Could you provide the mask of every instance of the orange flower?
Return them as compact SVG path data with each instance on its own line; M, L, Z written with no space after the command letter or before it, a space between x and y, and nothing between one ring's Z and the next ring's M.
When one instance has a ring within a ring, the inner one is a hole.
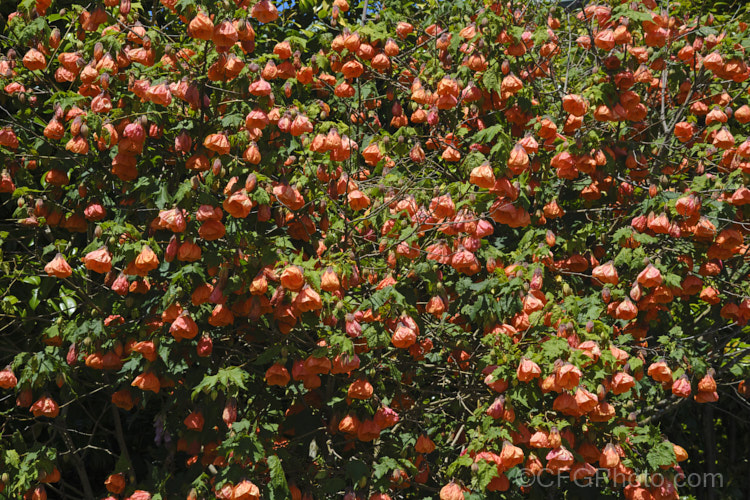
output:
M59 278L66 278L72 275L72 268L69 266L64 257L61 253L57 253L54 259L46 265L44 269L47 274Z
M356 78L362 75L364 71L364 66L359 61L355 60L350 60L341 67L341 71L346 79L351 79Z
M579 117L585 115L587 108L587 104L580 95L573 94L569 94L563 97L563 109L568 113L574 116Z
M713 240L716 234L716 228L712 222L705 217L701 217L695 227L694 234L696 239L703 240Z
M218 327L230 325L234 323L234 315L231 311L226 305L222 304L217 304L212 311L211 315L209 316L208 323L212 326Z
M199 246L193 242L185 241L179 247L177 253L177 260L185 262L194 262L200 259L202 252L200 246Z
M328 267L321 277L321 290L329 292L333 292L340 289L340 283L337 275L334 270L330 267Z
M125 475L121 473L111 474L105 481L105 486L107 490L111 493L116 494L120 494L125 488L126 484L126 480Z
M203 428L205 421L201 411L193 411L185 418L183 422L187 429L196 431L201 432Z
M59 413L59 406L52 398L45 396L36 401L30 408L30 410L34 416L34 417L45 416L49 418L56 418Z
M200 237L207 241L213 241L221 238L226 234L226 229L224 225L220 221L216 220L208 220L202 223L198 231Z
M366 148L362 151L362 155L368 165L372 166L376 166L381 159L382 161L383 155L380 151L378 144L373 142Z
M492 168L488 162L486 162L473 169L470 175L470 182L479 187L485 189L490 189L495 185L496 179Z
M664 361L653 363L649 366L647 373L650 377L652 377L655 381L664 383L668 382L672 382L672 371Z
M699 381L698 386L698 390L704 392L714 392L717 388L716 383L711 373L708 373Z
M379 437L381 429L374 420L367 420L359 424L357 431L357 439L364 442L374 441L373 440Z
M292 122L290 128L290 132L293 136L297 137L303 134L313 132L313 126L309 119L304 115L298 114Z
M80 154L84 155L89 152L89 146L87 141L84 137L80 135L76 135L70 139L66 145L66 150L76 154Z
M220 155L225 155L229 153L230 149L230 145L226 135L222 134L209 134L204 140L203 144L206 148L219 154Z
M729 149L734 147L735 141L734 137L732 135L726 128L723 128L717 132L713 140L712 144L720 149Z
M574 398L579 410L581 414L585 414L590 412L597 406L599 402L597 396L584 388L580 386L576 391Z
M44 136L52 140L59 140L63 138L65 131L64 127L60 121L56 118L52 118L48 123L43 132Z
M356 435L359 427L360 423L359 419L354 415L347 415L341 419L338 425L338 430L345 434Z
M293 211L299 210L305 205L305 201L303 197L296 188L291 187L287 184L279 184L273 188L273 193L281 203Z
M275 363L266 371L265 376L266 381L269 386L277 385L278 386L286 386L290 380L290 376L288 370L284 366L279 363Z
M46 66L46 60L44 56L41 52L37 50L32 48L25 54L22 61L24 66L31 71L44 69Z
M198 327L194 320L186 313L184 313L174 321L170 327L169 332L177 341L184 339L193 339L198 333Z
M409 348L411 345L415 344L417 336L414 330L406 326L401 322L393 334L391 340L394 346L398 348L405 349Z
M699 295L700 299L710 304L714 305L720 303L720 298L718 292L715 288L711 287L707 287L701 291Z
M250 213L255 203L249 198L244 190L239 190L228 197L223 203L224 210L235 218L246 218Z
M103 246L97 250L88 253L83 259L86 268L95 272L104 274L110 271L112 267L112 256L106 247Z
M141 341L132 345L132 351L140 353L143 357L149 361L154 362L157 358L157 354L155 346L153 341Z
M562 389L570 390L578 386L582 373L576 366L570 363L563 363L555 372L555 379L556 385Z
M278 19L278 12L275 6L268 0L261 0L252 6L251 13L251 17L255 18L261 23L268 23Z
M266 96L270 95L272 89L269 83L265 79L261 78L257 80L250 84L249 91L252 95L257 96Z
M637 282L646 287L650 288L658 286L662 283L662 276L660 272L653 264L649 264L647 267L640 272L637 278Z
M348 194L347 198L349 205L352 210L357 211L365 209L370 206L370 200L368 196L364 193L357 189L355 189Z
M440 489L439 496L440 500L464 500L464 488L452 481L447 484Z
M425 307L425 312L433 315L440 318L445 311L445 303L441 297L437 296L432 296L428 302Z
M595 267L592 272L592 276L598 280L602 283L606 283L614 285L618 285L618 276L616 268L614 266L613 261L610 261L605 264Z
M450 146L445 149L440 157L449 162L456 162L461 159L461 155L459 151L454 146Z
M126 411L130 411L133 407L135 403L129 390L127 389L123 389L112 394L111 399L112 403L116 406L125 410Z
M616 449L612 443L608 443L603 450L600 455L599 460L599 464L601 467L610 469L616 467L620 462L620 458L618 453Z
M332 367L331 361L326 357L318 357L310 356L303 362L303 367L307 374L325 374L329 373Z
M436 447L434 442L425 434L421 434L417 440L415 446L415 450L419 453L428 454L435 450Z
M45 176L45 181L49 184L56 186L61 186L69 184L69 179L67 173L58 169L54 168L49 170Z
M617 372L613 377L611 385L612 390L613 394L617 395L622 394L628 391L635 386L635 382L634 378L630 375L624 372Z
M198 13L190 22L188 26L188 32L193 38L203 40L211 40L214 32L214 27L212 22L209 17L202 13Z
M292 291L300 291L304 283L304 276L301 269L297 266L290 266L283 271L280 278L282 286L286 289Z
M293 305L301 312L307 312L322 309L322 302L318 293L306 284L294 300Z
M190 157L187 161L185 165L187 169L196 171L200 172L208 170L210 166L208 159L205 154L199 153Z
M510 469L515 466L522 463L524 459L524 455L522 449L513 445L509 441L505 441L500 454L500 459L499 468L506 470Z
M159 264L159 261L156 255L148 245L144 245L135 260L134 264L136 269L141 275L145 275L150 271L157 268Z
M349 374L360 366L360 361L359 357L355 354L351 356L344 354L339 354L333 359L332 365L331 374L340 374L345 373Z
M711 392L705 391L698 391L698 393L694 396L694 400L699 403L709 403L718 401L719 397L716 391Z
M213 28L212 41L218 47L232 47L239 39L239 34L231 20L224 20Z
M615 408L606 401L600 401L599 403L588 415L591 421L596 422L606 422L610 420L615 417Z
M248 147L243 154L243 158L249 163L254 165L258 165L262 158L259 150L256 143L253 141Z
M140 388L140 389L145 391L148 390L157 393L160 391L161 386L159 378L154 374L150 372L144 372L136 377L131 384L131 386Z
M638 308L628 299L624 299L617 307L615 311L615 316L617 319L630 320L634 319L638 313Z
M552 200L543 207L544 216L548 219L555 219L561 217L565 214L564 210L558 204L556 199Z
M170 230L175 233L179 233L185 231L187 224L182 210L178 208L174 208L170 210L163 210L159 212L158 221L158 227Z
M347 397L354 399L366 400L372 397L373 393L373 387L367 380L360 379L351 383L348 389Z
M523 358L521 361L517 370L517 377L519 381L524 382L528 382L541 375L541 370L539 366L534 362L527 358Z
M596 47L602 50L609 51L615 47L615 43L614 34L611 29L601 30L594 38L594 43Z
M12 389L16 387L17 383L17 379L13 371L9 368L0 371L0 388L5 389Z

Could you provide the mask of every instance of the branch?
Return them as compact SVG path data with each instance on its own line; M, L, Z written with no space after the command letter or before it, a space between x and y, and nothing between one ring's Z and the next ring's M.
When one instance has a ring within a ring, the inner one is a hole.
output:
M94 500L94 497L90 482L83 462L77 453L72 439L69 434L62 421L55 421L55 427L60 434L67 447L69 452L73 459L74 464L82 485L85 500Z
M681 405L686 402L690 400L690 398L679 398L651 415L642 420L638 422L639 427L640 426L646 425L677 409Z
M364 24L366 20L368 5L368 0L364 0L364 4L363 8L362 15L360 22L360 25L364 25Z
M132 464L124 437L120 416L117 408L114 404L110 406L112 413L115 426L115 432L119 447L122 455L126 461L129 473L129 478L131 483L137 483L136 479L135 470Z

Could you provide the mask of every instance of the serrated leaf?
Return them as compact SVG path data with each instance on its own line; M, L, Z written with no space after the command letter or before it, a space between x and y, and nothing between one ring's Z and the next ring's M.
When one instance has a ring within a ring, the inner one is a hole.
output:
M500 86L500 78L497 72L497 70L494 66L487 69L483 74L482 81L484 85L487 90L498 90Z
M555 360L562 357L569 349L569 345L566 339L554 336L550 338L542 344L542 354L545 360Z
M5 452L5 462L10 465L17 468L20 462L20 457L17 451L13 449L6 449Z
M652 469L657 470L662 466L672 465L676 463L676 458L673 446L671 443L665 441L657 444L649 449L646 458L649 465Z

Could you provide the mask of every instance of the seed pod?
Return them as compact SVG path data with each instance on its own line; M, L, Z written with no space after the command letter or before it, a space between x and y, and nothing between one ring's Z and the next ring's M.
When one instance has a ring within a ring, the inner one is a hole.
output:
M49 44L50 48L55 49L59 47L61 40L61 34L60 29L56 28L52 30L52 31L49 38Z

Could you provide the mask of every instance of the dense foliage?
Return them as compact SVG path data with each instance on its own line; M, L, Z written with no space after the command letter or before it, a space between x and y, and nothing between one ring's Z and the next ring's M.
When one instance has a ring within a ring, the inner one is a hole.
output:
M302 2L275 6L268 0L106 0L102 3L23 0L3 20L0 42L0 245L0 498L252 498L544 498L600 495L632 499L677 499L677 482L690 470L724 474L721 499L747 494L748 403L750 292L750 194L749 15L744 11L694 16L683 6L649 0L592 4L576 10L511 1ZM707 491L684 485L683 495ZM596 477L594 491L579 484Z

